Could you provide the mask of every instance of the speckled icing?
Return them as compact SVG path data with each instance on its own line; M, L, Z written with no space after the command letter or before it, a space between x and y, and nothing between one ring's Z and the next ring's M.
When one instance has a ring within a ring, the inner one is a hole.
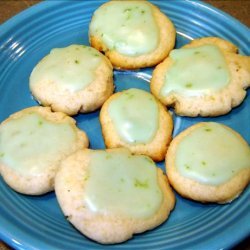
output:
M145 91L138 89L128 89L130 90L123 91L121 95L116 98L109 103L108 111L116 131L124 142L132 144L143 143L147 143L151 141L154 137L158 129L159 125L159 112L158 105L155 99L152 95Z
M91 154L88 177L87 176L84 197L90 209L94 212L105 214L112 214L130 216L133 218L146 218L152 216L157 212L161 204L163 197L161 190L157 181L157 170L154 162L148 156L133 156L126 150L117 152L93 151Z
M53 165L58 160L58 156L69 151L75 143L76 137L75 131L69 123L54 123L35 113L30 114L27 114L19 118L10 120L6 123L1 125L0 132L0 161L5 165L18 171L23 174L38 174L43 173L45 167Z
M212 185L219 185L228 181L241 170L245 168L250 168L250 149L248 145L240 140L232 131L217 123L210 122L203 126L196 128L179 143L177 147L176 154L175 165L182 176L192 179L201 183Z
M161 95L166 96L172 93L179 93L185 96L195 96L199 95L210 94L223 88L227 86L230 80L230 73L225 60L224 56L217 46L213 45L203 45L198 47L192 48L185 48L173 50L170 54L170 57L173 61L172 65L171 65L166 73L165 77L165 81L161 89Z
M145 1L112 1L107 5L101 6L94 14L90 27L90 35L98 38L106 45L109 50L115 50L124 55L129 56L136 56L152 52L157 48L159 40L159 30L152 13L151 7Z
M63 48L56 48L51 50L50 54L43 58L34 68L30 77L30 86L37 84L43 83L52 84L56 84L58 88L68 90L71 92L82 90L85 88L95 80L95 73L97 69L101 62L101 54L93 48L82 45L73 45Z

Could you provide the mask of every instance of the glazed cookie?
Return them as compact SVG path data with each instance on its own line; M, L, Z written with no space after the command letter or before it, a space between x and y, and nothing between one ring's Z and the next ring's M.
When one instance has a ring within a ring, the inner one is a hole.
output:
M104 4L95 11L90 24L89 31L89 36L90 44L96 49L105 53L115 68L126 69L135 69L145 67L154 66L163 60L173 48L175 43L176 32L173 23L154 5L146 1L111 1Z
M131 154L127 149L95 150L80 150L63 161L55 179L55 190L57 199L63 212L68 220L82 233L86 236L98 242L105 244L111 244L125 241L132 237L134 233L140 233L158 226L166 220L175 203L175 198L166 178L161 169L157 168L154 162L148 156L136 156Z
M165 108L154 96L147 92L139 89L132 88L112 95L104 104L101 109L100 118L104 140L107 148L114 148L125 147L130 149L132 153L147 155L156 161L160 161L164 159L168 146L172 138L173 122L171 116Z
M113 92L113 69L108 59L99 52L93 48L82 45L72 45L67 47L54 49L37 64L33 70L30 77L30 89L33 95L42 105L51 107L53 111L60 111L69 115L73 115L79 112L84 113L96 110L101 107L104 102Z
M59 166L60 161L77 150L82 149L88 146L88 139L85 133L77 128L73 119L60 112L52 113L50 108L38 107L31 107L18 112L12 115L0 124L0 173L7 184L16 191L24 194L35 195L43 194L54 189L54 178Z
M237 106L242 102L246 95L245 89L250 86L250 57L237 54L237 47L231 43L222 39L213 37L208 37L194 40L189 44L184 46L180 49L173 50L168 58L162 63L157 66L154 71L151 82L151 91L161 102L167 106L173 106L177 115L192 116L216 116L228 113L233 107Z
M246 141L236 132L224 125L212 122L203 122L192 126L187 129L174 138L169 147L166 157L166 167L169 180L174 189L183 196L197 201L206 202L228 203L237 198L244 189L249 184L250 178L250 148Z

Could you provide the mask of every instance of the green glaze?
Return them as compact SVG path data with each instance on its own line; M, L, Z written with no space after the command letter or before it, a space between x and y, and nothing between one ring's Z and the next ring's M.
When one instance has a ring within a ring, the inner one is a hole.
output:
M156 49L159 41L159 30L153 16L150 6L145 1L113 1L106 5L101 6L95 13L90 25L90 35L98 38L107 46L109 50L115 50L124 55L129 56L136 56L152 52Z
M23 174L31 174L38 175L43 173L45 167L53 165L58 159L63 153L68 153L74 145L76 138L75 130L68 123L54 123L45 119L41 115L34 113L30 113L19 118L10 120L6 123L1 125L0 130L0 162L18 171Z
M89 168L89 176L86 181L86 188L84 194L84 198L92 211L103 214L112 214L123 215L135 218L147 218L155 214L158 210L164 197L157 181L157 170L154 162L148 156L133 156L126 150L117 152L93 151L91 154L91 158Z
M217 123L210 122L205 125L195 129L178 144L176 155L175 164L181 175L199 182L202 183L212 185L219 185L225 183L241 170L245 168L250 168L250 149L248 145L243 143L234 133Z
M97 68L101 62L101 54L93 48L81 45L73 45L63 48L58 48L51 50L50 54L43 58L36 66L32 72L30 79L30 86L37 84L46 82L49 84L51 83L56 84L59 89L64 89L73 92L77 91L82 90L95 80L95 72Z
M174 61L168 70L165 77L165 81L161 89L161 95L165 96L172 93L177 93L182 94L188 96L194 96L208 94L212 92L217 91L223 88L229 84L230 80L230 73L225 60L224 56L217 46L211 45L205 45L194 48L185 48L173 50L170 54L170 58Z
M110 104L108 110L110 117L114 125L116 131L124 142L132 144L143 143L147 143L151 141L154 137L156 133L159 126L159 114L158 105L155 99L152 95L145 91L138 89L133 88L128 90L123 91L121 95L113 100Z

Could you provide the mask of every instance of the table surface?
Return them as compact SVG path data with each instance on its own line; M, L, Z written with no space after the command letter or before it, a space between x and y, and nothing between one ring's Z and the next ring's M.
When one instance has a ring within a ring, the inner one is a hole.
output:
M250 27L250 0L204 0L204 1L225 12L229 14L234 17L247 26ZM40 2L40 0L0 0L0 24L1 24L13 16L25 9L31 6ZM250 250L250 235L249 238L245 240L235 247L234 250ZM9 250L10 248L6 245L0 240L0 250Z

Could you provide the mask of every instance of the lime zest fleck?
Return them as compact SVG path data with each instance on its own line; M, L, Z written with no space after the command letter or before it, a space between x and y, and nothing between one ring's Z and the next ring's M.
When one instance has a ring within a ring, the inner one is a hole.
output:
M213 130L210 128L205 128L206 133L207 132L211 132Z
M126 18L127 20L130 19L131 15L132 8L126 8L124 11L125 14L127 14Z
M131 8L127 8L123 11L125 12L129 12L133 9Z
M148 180L142 181L141 181L136 178L135 177L134 185L135 187L142 188L148 188L149 184L148 186Z
M128 95L128 99L132 99L134 96L135 95L132 94Z
M108 154L104 157L107 159L111 159L113 157L109 154Z
M192 83L188 83L184 85L186 86L184 87L188 88L192 88L193 84Z
M204 166L206 166L207 163L205 161L201 161L201 164Z
M83 180L85 181L89 179L89 175L86 175Z

